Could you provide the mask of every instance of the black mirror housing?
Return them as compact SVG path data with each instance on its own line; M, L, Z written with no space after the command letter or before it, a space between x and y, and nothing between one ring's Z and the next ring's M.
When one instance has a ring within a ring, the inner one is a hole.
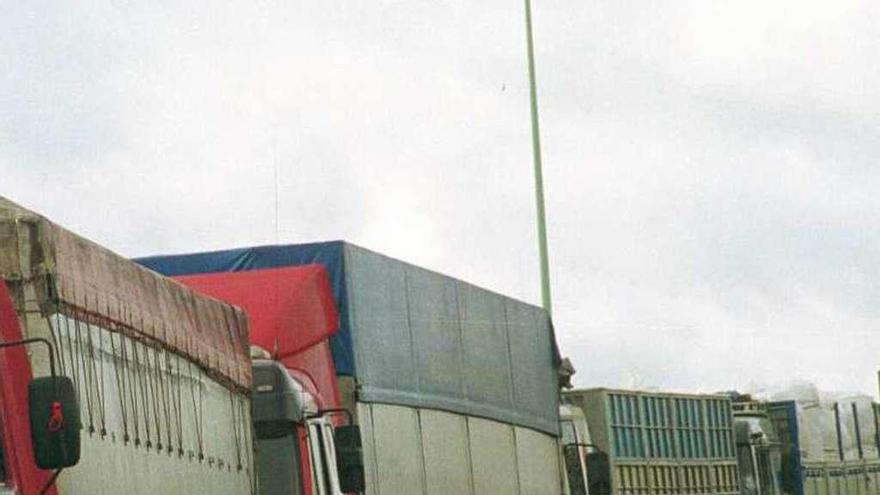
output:
M80 459L81 443L81 424L79 407L73 383L70 378L62 376L36 378L30 382L28 389L29 409L32 443L35 461L40 469L58 469L76 465Z
M587 476L589 487L589 493L592 495L611 495L611 479L610 460L608 454L598 449L596 451L586 454Z
M334 428L334 443L337 459L337 468L339 476L341 492L348 493L365 491L365 478L361 439L359 425L347 425Z

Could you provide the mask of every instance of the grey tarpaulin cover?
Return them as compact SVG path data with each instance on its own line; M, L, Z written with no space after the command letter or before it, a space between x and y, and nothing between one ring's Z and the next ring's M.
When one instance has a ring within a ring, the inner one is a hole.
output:
M34 286L37 302L44 313L60 311L73 317L87 319L118 332L184 356L198 364L222 384L238 390L249 390L251 381L247 319L242 311L219 301L199 295L183 285L155 273L71 232L0 196L0 275L14 291L29 281Z
M493 418L530 427L552 434L558 433L558 388L550 318L544 310L439 274L349 245L345 258L358 383L363 400L433 407Z

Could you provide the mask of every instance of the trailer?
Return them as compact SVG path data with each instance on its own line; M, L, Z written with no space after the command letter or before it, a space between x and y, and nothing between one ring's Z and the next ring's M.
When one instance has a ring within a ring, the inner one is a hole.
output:
M857 400L793 400L768 402L766 407L771 418L782 449L782 492L787 495L880 495L880 438L877 434L878 414L878 405L867 399Z
M558 450L559 422L557 368L559 360L549 316L545 310L350 244L339 241L304 245L258 247L215 252L145 258L137 261L165 275L177 276L275 269L320 263L328 272L339 317L339 330L328 339L342 405L360 427L365 468L366 493L373 495L416 494L527 495L558 495L562 490Z
M563 391L564 399L582 410L588 425L592 442L599 451L607 455L604 471L596 469L591 473L590 486L599 485L606 494L695 494L736 495L740 493L733 430L733 419L730 400L727 396L681 394L601 389Z
M247 345L247 321L240 309L200 295L178 283L158 275L64 229L33 212L0 197L0 389L0 450L2 454L0 492L24 495L53 494L143 495L161 493L210 493L214 495L237 495L254 493L250 402L248 396L252 378Z

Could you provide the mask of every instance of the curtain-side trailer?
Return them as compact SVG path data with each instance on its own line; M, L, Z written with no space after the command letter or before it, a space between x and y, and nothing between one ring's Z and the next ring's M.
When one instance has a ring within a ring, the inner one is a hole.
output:
M782 452L782 486L784 495L880 495L880 439L877 435L878 414L877 405L869 400L810 401L804 400L771 401L765 404L779 440Z
M317 263L327 268L339 314L339 331L329 340L343 407L352 412L362 437L367 495L423 494L522 495L558 495L562 489L558 450L559 421L558 356L549 315L541 309L344 242L331 242L304 245L263 247L140 259L146 266L171 276L271 269Z
M7 344L25 339L42 339L50 345L0 348L0 437L2 441L2 493L37 495L46 487L46 494L146 495L160 493L203 493L236 495L252 493L254 488L249 391L251 376L247 345L247 323L241 310L197 294L182 285L151 272L96 245L7 200L0 198L0 342ZM34 390L28 391L28 380L51 374L50 355L44 347L51 347L57 375L70 380L72 404L79 409L79 422L64 399L56 396L48 405L49 417L27 422L35 413ZM51 484L52 472L40 468L40 449L74 448L55 436L34 450L30 443L45 432L78 431L79 462L64 469Z

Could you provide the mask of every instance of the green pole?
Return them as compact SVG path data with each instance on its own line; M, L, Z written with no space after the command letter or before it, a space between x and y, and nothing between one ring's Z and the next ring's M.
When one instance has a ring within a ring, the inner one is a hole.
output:
M543 307L552 314L551 292L549 274L548 245L547 241L542 162L537 94L535 61L534 52L531 7L531 0L525 0L528 62L530 94L531 128L537 211L537 224L539 248L542 301Z

